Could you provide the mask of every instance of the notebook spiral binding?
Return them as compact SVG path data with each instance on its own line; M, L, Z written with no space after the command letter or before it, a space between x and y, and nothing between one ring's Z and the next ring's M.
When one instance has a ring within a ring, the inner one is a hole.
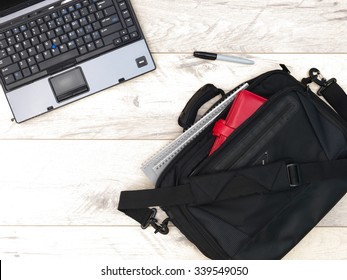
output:
M248 83L244 83L229 93L226 98L217 105L209 112L198 121L181 135L172 142L160 150L142 165L141 169L150 180L154 183L156 182L162 172L168 165L177 155L185 147L203 131L221 114L224 109L228 107L235 98L237 94L248 87Z

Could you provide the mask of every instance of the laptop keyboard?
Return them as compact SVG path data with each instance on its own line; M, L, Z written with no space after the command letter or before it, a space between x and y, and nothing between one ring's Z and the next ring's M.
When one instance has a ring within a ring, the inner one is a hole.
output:
M0 32L0 76L7 90L11 90L53 73L57 72L81 62L105 53L116 48L129 44L141 38L140 31L130 7L129 0L82 0L74 1L68 5L53 9L37 18L19 24L11 29Z

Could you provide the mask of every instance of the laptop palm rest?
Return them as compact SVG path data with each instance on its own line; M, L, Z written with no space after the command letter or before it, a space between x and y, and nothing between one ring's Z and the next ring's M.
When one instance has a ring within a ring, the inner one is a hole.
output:
M50 84L57 101L60 102L83 93L89 91L89 87L82 70L80 67L68 71L49 79Z

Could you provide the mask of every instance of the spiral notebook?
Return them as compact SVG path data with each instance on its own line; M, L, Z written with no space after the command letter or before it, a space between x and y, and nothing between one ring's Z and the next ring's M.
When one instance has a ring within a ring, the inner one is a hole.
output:
M227 108L235 98L237 94L248 87L248 83L244 83L233 91L229 93L226 98L217 105L207 114L198 121L175 140L161 150L142 165L141 169L152 182L156 183L157 180L162 172L168 165L176 156L185 147L203 131L221 114L223 110Z

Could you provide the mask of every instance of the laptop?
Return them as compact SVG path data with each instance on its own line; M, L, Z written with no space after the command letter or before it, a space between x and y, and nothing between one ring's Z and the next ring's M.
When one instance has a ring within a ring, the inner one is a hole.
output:
M126 81L155 69L155 65L133 9L129 0L70 0L66 1L46 0L13 0L0 2L0 81L16 122L20 123L34 117L53 110L110 87Z

